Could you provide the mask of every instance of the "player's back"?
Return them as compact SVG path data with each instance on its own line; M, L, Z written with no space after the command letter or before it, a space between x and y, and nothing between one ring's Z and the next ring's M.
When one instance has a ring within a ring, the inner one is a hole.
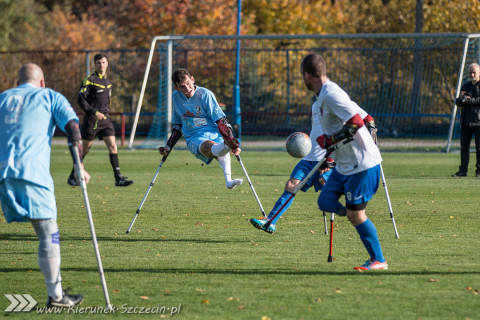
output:
M50 176L50 161L51 139L55 130L56 122L63 128L70 119L78 118L66 99L58 93L50 89L41 88L27 83L3 92L0 97L0 178L13 178L27 180L53 189L53 183Z

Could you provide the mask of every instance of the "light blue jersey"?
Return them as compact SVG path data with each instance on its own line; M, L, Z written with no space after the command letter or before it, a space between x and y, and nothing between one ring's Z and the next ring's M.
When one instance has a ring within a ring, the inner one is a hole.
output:
M63 131L68 121L73 120L78 121L78 117L68 101L63 95L51 89L37 87L31 84L27 83L0 93L0 183L5 179L20 179L44 187L53 192L54 186L50 171L51 140L57 125Z
M210 90L202 87L196 86L196 90L194 94L191 98L187 98L184 94L179 91L175 90L172 97L173 105L172 124L181 124L183 136L188 143L190 139L196 136L201 135L206 132L211 132L218 133L217 121L225 116L214 95Z

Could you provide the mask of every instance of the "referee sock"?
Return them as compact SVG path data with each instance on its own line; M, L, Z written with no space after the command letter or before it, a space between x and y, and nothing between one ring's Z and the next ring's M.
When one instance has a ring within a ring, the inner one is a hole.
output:
M376 229L373 223L367 218L367 220L359 225L355 226L365 247L370 255L371 259L374 259L380 262L385 262L385 260L381 248Z
M120 171L119 163L118 154L109 154L110 160L114 173L115 178L116 180L120 180L122 177Z
M277 214L274 220L272 220L272 224L275 224L280 217L287 211L293 202L294 198L293 196L289 201L290 196L294 193L285 190L284 192L279 198L271 211L268 216L268 220L272 219L279 209L283 206L284 206L282 210ZM289 200L288 202L286 201Z

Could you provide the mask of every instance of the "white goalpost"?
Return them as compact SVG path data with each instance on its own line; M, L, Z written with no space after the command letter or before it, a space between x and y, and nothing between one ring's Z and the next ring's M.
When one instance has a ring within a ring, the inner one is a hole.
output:
M463 75L465 74L465 67L468 53L469 49L470 39L480 39L480 34L473 34L469 35L465 38L464 45L463 55L460 68L457 86L455 94L455 98L459 97L460 90L464 79ZM448 137L446 149L446 152L449 153L451 148L454 129L455 125L455 121L457 113L457 107L455 103L454 103ZM476 62L480 64L480 52L477 53ZM475 57L471 60L475 61Z
M133 148L133 140L134 140L140 114L142 104L145 92L152 61L155 48L157 41L167 41L167 79L170 79L172 74L172 52L173 40L179 40L183 38L179 36L155 36L152 41L148 59L146 69L138 102L134 121L129 141L128 148ZM167 100L168 109L167 114L167 123L166 125L168 129L170 126L172 114L172 88L171 81L168 81L168 85L167 90L168 93ZM170 133L169 128L166 134Z

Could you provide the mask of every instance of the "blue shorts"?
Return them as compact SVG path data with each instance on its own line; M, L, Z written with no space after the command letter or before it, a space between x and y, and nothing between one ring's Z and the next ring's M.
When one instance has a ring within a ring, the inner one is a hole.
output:
M0 197L1 207L7 223L15 222L26 222L32 219L57 219L57 211L55 197L53 191L27 181L18 179L11 179L7 178L2 180L0 184Z
M208 158L203 155L199 150L201 144L206 141L209 140L213 141L217 143L222 143L224 140L220 133L204 132L191 138L187 140L187 146L191 152L193 154L199 159L208 165L214 159L212 158Z
M345 198L346 204L356 204L365 203L369 201L377 191L379 186L380 174L380 165L376 166L361 172L351 175L342 175L334 168L319 197L324 197L329 198L328 193L344 194Z
M295 167L291 174L290 178L294 178L302 181L311 171L318 163L318 161L301 160ZM322 189L323 185L319 181L320 178L328 179L332 171L332 169L322 174L317 170L301 189L301 191L306 192L310 187L314 186L316 192Z

